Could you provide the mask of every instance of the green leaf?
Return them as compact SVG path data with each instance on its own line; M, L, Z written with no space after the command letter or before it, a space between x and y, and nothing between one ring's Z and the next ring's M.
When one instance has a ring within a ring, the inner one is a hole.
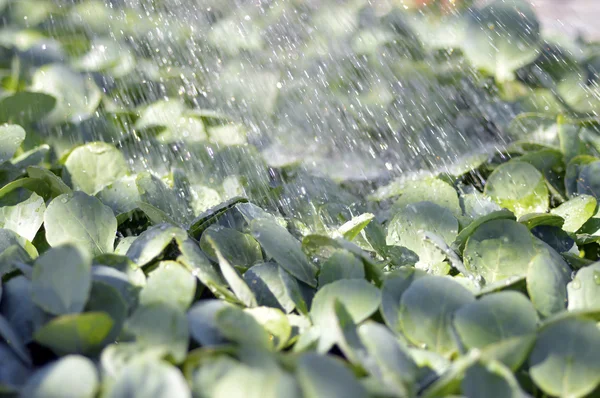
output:
M394 208L400 209L410 204L426 201L434 203L451 211L456 215L461 213L458 195L453 186L442 180L437 178L427 178L423 179L413 180L408 181L396 180L389 184L378 189L369 199L379 201L399 196L401 197L394 203Z
M188 325L185 313L179 308L173 305L161 302L157 302L145 305L140 305L125 323L125 330L130 333L135 337L135 341L142 347L155 348L164 348L164 351L169 354L175 363L180 363L184 360L187 353L189 336Z
M324 262L319 273L318 281L320 287L337 280L348 279L365 279L365 274L363 262L353 254L345 250L337 250Z
M25 140L26 134L24 130L21 126L17 125L0 125L0 142L2 143L0 146L0 164L9 161L14 155L19 148L22 142Z
M304 315L307 315L309 311L308 310L307 300L301 289L299 281L291 275L283 268L278 266L279 276L282 283L284 287L286 293L294 303L296 308L298 312Z
M7 320L0 314L0 336L6 343L18 356L21 361L26 364L30 366L31 364L31 359L29 353L20 337Z
M226 213L230 209L238 206L238 204L247 202L248 200L242 197L235 197L207 210L198 216L190 223L189 234L196 239L199 239L202 234L208 227L216 222L220 216Z
M585 309L594 310L600 310L600 263L597 262L578 270L572 281L567 284L568 298L568 309L571 310Z
M364 323L358 327L358 334L361 340L378 367L381 373L379 377L381 381L390 386L396 386L397 392L405 392L411 395L417 377L418 369L406 347L400 343L395 335L388 330L385 326L378 323L369 321Z
M485 361L499 361L514 371L517 371L522 365L528 357L537 337L537 333L530 334L502 340L498 342L487 345L481 351L481 358Z
M245 312L253 316L258 323L269 333L269 337L273 346L277 350L281 350L285 348L292 334L292 328L285 314L278 309L266 307L254 307L256 308L244 309Z
M158 398L191 398L191 393L187 384L183 376L179 370L167 362L156 360L145 360L141 358L126 365L118 374L114 383L110 385L104 395L107 398L145 398L149 397Z
M46 208L44 200L34 192L28 199L13 206L6 206L0 207L0 227L11 230L15 232L30 241L33 241L37 233L43 222L43 218Z
M487 295L474 302L465 305L454 314L453 324L458 336L467 349L480 349L503 340L535 333L537 329L537 314L531 302L521 293L510 291L506 291Z
M296 372L297 378L302 390L303 396L307 398L328 397L342 397L351 398L368 397L367 393L363 386L357 381L349 369L348 369L340 362L331 357L310 353L302 356L298 361L298 366Z
M427 266L431 266L441 262L446 258L445 254L436 249L432 243L424 239L424 232L430 232L439 236L447 243L453 242L457 236L459 227L458 222L449 210L430 202L421 202L408 205L398 212L390 222L388 228L386 241L388 245L403 246L415 252L419 257L419 262Z
M90 195L94 195L105 187L114 182L128 173L128 167L124 157L120 151L113 146L109 144L101 142L95 142L77 147L70 153L65 162L65 166L68 172L75 189L81 190Z
M287 230L271 220L267 219L255 219L250 224L252 233L269 256L273 258L278 264L296 278L312 287L316 287L317 281L315 276L317 271L315 266L311 264L302 250L300 242L295 239Z
M570 319L552 323L541 331L529 359L530 373L532 379L546 394L564 397L582 397L593 391L600 382L600 333L594 321Z
M199 280L205 286L217 297L233 302L239 302L234 294L229 290L223 277L220 273L210 262L200 249L197 242L189 238L183 240L179 238L177 240L179 249L182 255L176 260L186 266Z
M513 398L521 398L524 394L511 370L501 363L496 361L492 361L485 364L481 362L470 367L467 371L461 385L462 393L467 397Z
M128 274L117 269L111 267L94 265L92 268L92 278L94 282L102 282L116 289L123 300L126 303L128 310L136 307L138 303L138 296L141 287L139 281L133 278L133 273ZM141 281L142 286L145 282L145 278Z
M296 305L288 293L279 273L280 268L277 264L269 262L255 265L244 273L243 277L255 296L259 306L265 306L273 308L281 309L287 313L293 311Z
M338 228L337 232L342 235L345 240L351 241L373 220L375 216L370 213L365 213L353 218L349 221L345 223L340 227Z
M211 299L205 299L197 302L188 310L187 315L190 330L190 334L192 338L203 346L208 347L227 344L227 339L221 332L217 324L216 316L219 311L229 305L226 301Z
M580 229L596 212L597 203L596 198L583 194L571 199L552 210L552 213L560 216L566 220L562 227L565 231L574 233Z
M399 319L400 301L402 295L414 281L427 275L424 271L410 267L402 267L387 276L382 287L382 296L380 310L386 324L393 332L401 332L401 327Z
M177 222L183 225L189 224L193 216L192 212L184 198L176 192L170 188L162 181L153 175L145 172L137 175L136 182L141 200L142 201L160 210Z
M217 261L217 256L208 241L208 237L216 244L224 258L225 258L233 265L238 268L246 269L259 262L263 261L261 248L258 242L251 236L240 232L234 229L214 225L205 230L200 241L200 247L213 261Z
M103 312L88 312L88 313L64 315L53 319L35 332L34 336L34 340L40 344L47 347L60 356L71 354L93 355L97 353L106 337L110 332L113 326L113 322L109 315Z
M562 257L552 249L548 247L532 258L528 268L526 280L527 282L527 292L532 303L541 316L546 317L561 312L566 308L567 294L567 284L571 279L571 271L569 267Z
M519 218L518 222L525 225L529 229L531 230L536 227L541 226L548 226L560 228L564 225L565 221L563 217L556 214L542 213L530 213L524 215Z
M364 280L352 279L346 279L330 283L318 290L314 297L310 311L310 317L314 325L319 328L321 334L321 338L319 342L319 351L327 352L331 346L336 342L337 337L335 324L334 301L337 300L344 306L355 323L359 323L368 318L376 311L380 304L381 300L381 293L376 287Z
M225 258L211 237L207 237L207 241L212 247L218 259L219 265L223 276L238 299L243 304L248 307L254 307L258 305L254 294L246 282L240 274Z
M103 312L109 315L113 322L111 330L104 340L102 345L104 346L115 341L118 337L122 329L125 319L128 314L128 304L123 297L118 289L107 283L100 281L93 281L88 301L85 308L85 312Z
M530 164L517 160L512 160L497 167L488 179L484 192L500 205L508 209L514 213L519 217L525 214L538 212L539 214L547 211L549 204L549 194L544 177L535 167Z
M37 307L31 298L31 281L22 275L12 278L3 284L2 300L0 300L0 313L7 321L19 336L24 344L31 342L33 333L37 325L36 319L42 319L42 310Z
M594 157L587 155L579 155L574 158L568 163L565 175L565 186L566 192L568 197L572 197L579 193L578 187L581 170L587 165L598 161L598 159Z
M96 195L104 204L110 207L117 216L130 212L136 208L141 200L135 181L136 181L136 176L125 176L114 181L99 191Z
M230 366L217 383L211 396L217 398L242 397L263 398L275 398L280 397L301 398L302 396L297 381L290 375L277 369L266 369L254 368L244 365Z
M82 192L74 192L70 194L64 194L57 197L49 204L44 216L44 225L46 232L46 238L51 247L69 243L77 245L86 250L93 255L112 252L114 248L114 243L117 227L117 221L111 209L103 204L96 197L89 196Z
M476 219L463 229L460 232L452 244L453 248L460 253L462 253L469 237L483 224L489 221L496 220L505 219L512 220L516 220L516 219L513 213L507 210L499 210L490 213L484 216L476 218Z
M185 311L190 305L194 298L196 290L196 279L190 272L177 262L171 261L163 261L159 263L158 267L149 274L146 285L140 293L140 304L145 305L157 302L163 302L174 305Z
M0 123L14 123L27 126L40 120L55 108L56 100L53 96L41 93L22 91L0 98Z
M600 161L595 161L588 164L583 165L580 170L577 180L577 193L580 195L584 194L586 195L590 195L596 198L600 198L600 180L598 176L600 171ZM577 159L579 158L575 158L574 161Z
M450 330L453 314L463 306L474 301L474 295L449 277L431 276L429 277L419 278L413 281L401 297L399 319L404 335L414 344L447 356L455 352L457 348Z
M70 188L57 176L49 170L38 166L28 166L27 169L27 174L32 178L38 180L43 183L47 185L50 189L51 193L51 197L53 198L62 194L68 194L72 192L71 188ZM41 196L43 195L38 192Z
M464 264L470 272L483 278L485 284L489 284L516 276L525 276L527 272L529 263L536 253L533 243L533 237L525 226L511 220L494 220L481 225L468 240L464 252Z
M22 395L28 397L49 397L82 398L91 398L95 397L99 388L100 384L99 376L92 361L84 357L76 355L68 355L53 362L45 366L36 372L27 382L21 391Z
M225 338L242 346L246 346L252 348L263 349L267 349L272 346L269 335L260 323L250 314L238 308L231 306L226 306L216 312L215 317L216 325L219 331Z
M497 0L483 8L476 10L469 16L466 40L462 48L466 56L476 68L482 69L495 76L497 81L514 80L514 72L519 68L528 64L536 59L540 42L540 27L535 14L528 3L519 0L507 2Z
M174 239L186 240L187 236L186 232L182 228L167 224L159 224L149 228L140 235L131 245L127 251L127 257L140 266L144 266L159 256Z
M54 108L45 118L49 123L54 124L74 120L80 120L89 117L97 108L101 100L101 93L91 77L85 77L60 64L50 64L37 69L33 75L32 80L32 90L36 92L42 92L53 96L56 100L56 104Z
M53 248L43 254L37 259L33 268L32 279L32 298L35 303L49 313L57 315L82 312L88 298L91 287L91 262L89 257L76 246L65 245Z
M16 395L19 389L27 380L30 376L32 370L21 361L10 347L1 342L0 343L0 391L8 393L9 397L11 392Z

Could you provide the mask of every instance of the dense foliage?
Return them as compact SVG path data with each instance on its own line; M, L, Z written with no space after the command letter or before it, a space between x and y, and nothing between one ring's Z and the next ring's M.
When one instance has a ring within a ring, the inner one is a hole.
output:
M45 397L407 397L547 397L600 396L600 218L600 122L594 115L600 108L600 49L593 43L542 38L534 15L522 2L498 1L485 8L455 10L449 1L427 13L415 13L390 0L388 10L356 0L314 9L300 1L274 2L269 9L274 19L295 8L323 27L307 63L316 63L327 50L339 67L325 86L361 133L357 147L406 133L378 155L385 164L399 148L427 149L442 157L447 149L435 137L488 140L500 134L511 143L491 155L476 155L430 175L356 175L325 165L327 153L276 155L298 137L287 131L264 140L229 116L210 110L210 98L180 88L195 71L193 65L157 65L150 48L140 48L141 37L151 44L157 18L143 18L114 0L112 8L91 0L72 3L0 0L4 21L0 36L0 227L0 396ZM171 31L170 41L205 40L230 66L241 59L260 62L269 48L260 33L241 40L222 40L252 4L237 14L215 0L209 23L217 33L200 39L191 31ZM254 88L245 91L234 78L217 81L224 97L248 95L246 104L279 129L277 119L303 92L278 91L276 72L256 69ZM380 85L363 71L379 66L380 55L396 54L394 74L414 83L400 87ZM342 35L365 63L344 62L342 52L323 49L328 35Z

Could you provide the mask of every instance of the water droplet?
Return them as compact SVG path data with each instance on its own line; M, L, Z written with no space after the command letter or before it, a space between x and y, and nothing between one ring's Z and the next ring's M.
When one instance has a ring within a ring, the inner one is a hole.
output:
M571 287L575 290L579 290L581 287L581 283L579 279L574 279L571 283Z
M593 274L593 278L596 285L600 285L600 271L594 271Z

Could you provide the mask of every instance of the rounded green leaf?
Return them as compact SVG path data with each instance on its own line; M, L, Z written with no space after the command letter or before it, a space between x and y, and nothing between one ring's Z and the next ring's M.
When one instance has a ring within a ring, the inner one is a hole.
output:
M2 342L0 342L0 391L12 392L16 393L21 386L27 381L31 373L31 369L23 363L10 347Z
M320 270L318 279L320 287L337 280L346 279L365 279L365 274L363 262L353 254L345 250L336 250L322 265Z
M91 398L95 397L99 386L99 377L93 362L85 357L76 355L68 355L60 359L45 366L36 372L27 382L21 391L21 395L25 397L36 398L56 397L73 398Z
M70 153L65 162L65 166L68 171L70 177L74 188L82 191L90 195L94 195L102 189L128 173L128 166L122 153L112 145L102 142L95 142L77 147Z
M228 306L227 302L220 300L210 299L201 300L194 304L188 311L187 316L189 327L191 337L203 346L212 346L225 344L227 341L226 337L221 333L216 322L216 314L222 309Z
M281 309L288 313L294 310L295 306L294 302L288 293L279 272L280 267L274 263L269 262L267 263L257 264L244 273L243 277L246 282L254 294L258 305Z
M424 271L411 267L404 267L397 270L386 278L382 286L381 309L381 313L386 324L392 331L398 332L402 331L399 319L399 313L401 296L416 279L423 277L427 275Z
M297 240L284 228L271 219L258 218L252 221L250 225L252 233L269 256L273 258L278 264L296 278L312 287L317 286L316 274L317 270L315 266L311 264L302 250L301 243Z
M37 259L34 265L32 275L32 298L35 303L47 312L56 315L82 312L87 301L91 287L91 261L87 254L75 246L68 245L52 248Z
M135 341L142 347L156 348L163 347L176 363L182 362L185 358L188 347L189 333L187 320L184 312L179 308L171 304L161 302L158 302L146 305L140 305L125 323L125 330L130 333L135 337Z
M534 382L548 395L564 397L582 397L594 390L600 382L600 331L594 321L575 319L569 319L550 324L540 332L537 341L529 358L530 374Z
M562 257L555 250L550 247L545 247L540 245L539 253L531 259L527 273L526 281L527 283L527 292L532 303L541 316L546 317L562 311L566 308L567 300L567 285L571 279L571 270Z
M280 350L285 347L292 334L292 328L286 316L281 310L267 307L255 307L257 308L245 309L244 311L253 316L256 321L266 330L275 349Z
M109 315L103 312L88 312L88 313L65 315L53 319L35 332L34 336L34 340L40 344L47 347L60 356L70 354L76 354L93 355L98 352L113 326L113 322Z
M592 196L596 198L600 198L600 180L599 176L600 170L600 161L594 161L581 167L577 181L577 191L580 195L583 194Z
M57 100L53 96L41 93L22 91L4 97L0 99L0 123L17 123L26 126L38 122L46 115L54 109Z
M13 206L4 206L0 208L0 227L12 230L28 240L33 241L43 222L43 216L46 209L45 203L43 198L39 196L34 191L29 198Z
M250 314L236 307L230 306L226 306L218 311L215 315L216 325L222 335L229 340L236 343L241 346L256 349L266 349L272 346L270 336L260 323Z
M493 361L486 364L478 363L470 367L467 371L461 385L461 390L465 397L472 398L484 397L495 398L520 398L524 395L516 379L511 370L501 363L496 361Z
M32 90L38 92L49 94L56 98L56 105L52 111L44 119L53 124L67 121L76 120L89 117L97 108L101 100L101 93L91 76L85 77L60 64L50 64L37 69L32 78Z
M0 164L9 161L14 155L19 148L21 144L25 139L26 135L25 130L21 126L17 125L2 125L0 128Z
M381 293L376 287L365 280L351 279L346 279L330 283L318 290L313 299L310 311L310 317L314 325L319 328L321 335L320 346L322 351L327 351L335 341L337 337L336 330L336 320L334 308L334 303L336 299L343 305L355 323L360 323L372 315L377 309L381 301Z
M128 306L124 299L116 288L107 283L98 281L94 281L90 292L90 296L85 308L86 312L103 312L107 314L111 317L113 324L110 332L106 337L103 344L108 344L113 342L118 338L128 313Z
M537 328L537 314L530 301L523 294L512 291L506 291L487 295L474 302L465 305L455 313L453 324L459 338L467 349L482 348L488 345L507 339L535 333Z
M576 274L572 281L568 283L567 287L568 297L568 309L571 310L583 309L596 310L600 310L600 262L598 262L582 268L576 273Z
M475 300L473 294L449 277L431 276L414 280L401 297L399 319L404 334L412 343L444 355L449 355L457 350L456 344L450 330L453 314L463 306Z
M136 183L141 201L154 207L167 215L180 224L189 224L193 217L192 212L185 198L179 193L170 187L162 180L147 172L137 174Z
M544 176L533 166L528 163L516 160L512 160L497 167L488 179L484 192L501 206L506 208L513 212L518 217L530 213L543 213L548 209L549 203L549 193Z
M301 398L302 396L300 389L296 380L291 375L276 368L272 369L250 368L252 367L241 365L235 366L228 363L224 365L228 371L220 377L213 391L212 397L217 398L246 397L278 397Z
M304 397L309 398L332 397L359 398L365 398L368 396L366 391L362 385L358 382L350 370L345 367L341 362L331 357L311 353L303 355L299 360L296 371L297 379L300 384Z
M527 228L523 225L511 220L495 220L482 224L468 239L463 255L465 266L470 272L483 278L485 283L489 284L516 276L523 276L527 274L529 262L536 253L533 241L533 237Z
M388 228L386 241L388 245L395 245L405 247L415 252L419 257L419 262L429 266L434 265L443 261L447 257L430 242L424 239L424 233L428 232L439 236L448 244L453 242L457 236L459 225L457 220L454 216L451 211L431 202L421 202L408 205L399 211L389 223Z
M183 376L179 370L166 362L155 360L151 361L140 359L132 362L124 367L119 373L114 383L110 385L104 396L107 398L146 398L150 397L157 398L191 398L191 392Z
M160 224L151 227L146 230L135 239L127 251L127 257L140 266L144 266L160 255L171 242L175 239L185 240L188 234L181 228L168 224Z
M30 177L48 186L50 190L51 196L53 198L59 195L71 193L72 191L58 176L51 171L45 168L38 166L27 166L27 172ZM37 191L39 195L44 195Z
M563 203L552 211L552 213L561 216L565 221L562 227L563 230L573 233L579 230L596 212L597 203L596 198L585 194L581 194Z
M115 215L125 214L135 209L141 200L138 189L135 182L136 180L136 176L125 176L114 181L99 191L96 195L103 203L113 209Z
M185 311L193 301L196 290L196 278L186 269L179 263L172 261L164 261L159 263L158 267L150 272L147 279L146 285L140 293L140 303L144 305L156 302L163 302L175 305Z
M517 69L526 65L535 60L538 55L538 50L540 38L540 27L534 12L528 3L520 0L508 2L497 0L483 8L470 13L466 37L463 47L466 56L476 68L482 69L493 75L498 81L512 80Z
M49 204L44 216L44 224L46 232L46 238L51 247L69 243L77 245L94 255L113 252L117 226L117 221L112 210L97 199L82 192L74 192L70 194L64 194L57 197Z
M235 229L212 225L203 233L200 241L200 245L203 251L214 261L218 261L216 254L208 242L209 237L219 249L222 255L235 267L245 269L250 267L256 263L264 261L260 245L252 236L240 232Z

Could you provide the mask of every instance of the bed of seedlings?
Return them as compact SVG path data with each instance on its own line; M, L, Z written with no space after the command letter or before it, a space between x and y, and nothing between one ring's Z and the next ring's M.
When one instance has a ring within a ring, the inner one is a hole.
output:
M504 139L496 153L475 153L440 169L425 175L387 167L388 175L341 171L329 153L302 146L303 153L289 154L293 142L302 142L306 130L285 131L277 118L303 97L301 88L282 88L276 70L255 69L252 90L234 77L217 81L215 96L242 98L275 128L266 139L238 118L211 107L211 97L187 89L186 80L200 73L193 63L162 66L139 38L150 39L160 19L142 18L116 0L111 8L94 0L72 2L0 0L3 18L0 33L0 304L0 397L157 397L579 397L600 395L600 215L597 201L600 196L600 75L600 46L582 41L541 36L534 14L523 2L497 1L482 9L457 8L451 1L423 15L400 1L387 1L388 9L357 0L313 7L300 1L270 2L269 23L296 9L323 29L302 48L307 69L328 53L340 68L325 78L333 100L357 129L355 149L382 143L402 130L396 147L386 144L372 161L353 151L358 170L380 160L392 164L403 147L448 156L441 141ZM233 12L216 0L207 23L215 34L196 38L193 30L168 31L171 42L194 40L223 57L224 76L241 61L259 64L271 47L263 31L250 24L244 40L224 40L247 10ZM402 89L374 80L382 55L396 53L392 74L408 82ZM357 58L326 46L330 35L341 37ZM334 130L332 144L343 137Z

